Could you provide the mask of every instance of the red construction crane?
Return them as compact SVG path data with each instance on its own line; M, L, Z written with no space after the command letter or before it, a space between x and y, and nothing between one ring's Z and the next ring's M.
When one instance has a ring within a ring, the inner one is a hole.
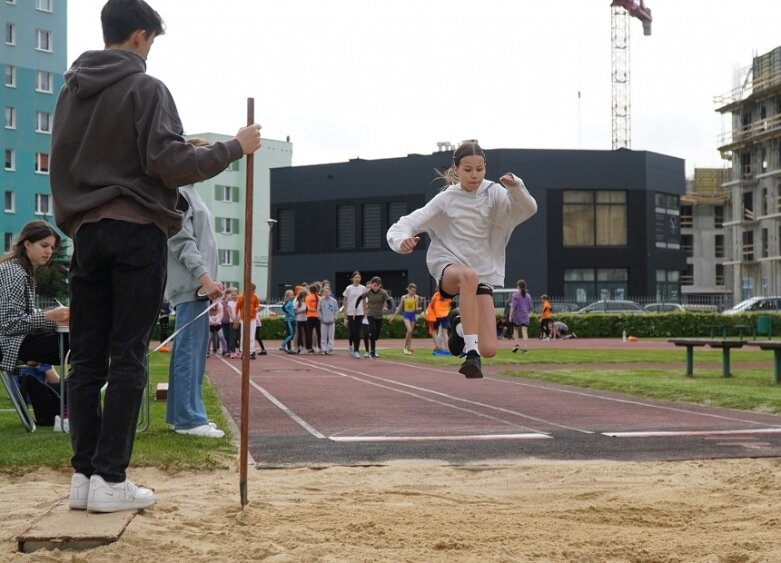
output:
M629 53L630 39L629 16L637 18L642 22L644 35L651 35L651 10L645 6L643 0L613 0L611 4L612 89L612 149L625 148L631 148L631 110Z

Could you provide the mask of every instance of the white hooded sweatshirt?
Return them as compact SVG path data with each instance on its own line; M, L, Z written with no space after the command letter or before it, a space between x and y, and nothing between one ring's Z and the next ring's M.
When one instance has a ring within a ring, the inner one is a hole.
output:
M514 184L506 189L502 184L484 180L474 193L462 189L460 183L450 186L438 194L423 207L401 218L388 229L387 238L390 248L399 254L407 254L401 248L402 241L426 231L431 239L427 255L427 265L430 273L438 283L445 267L451 264L459 264L469 267L477 273L479 282L494 286L504 285L505 263L505 249L514 228L535 214L538 205L521 180L513 174Z

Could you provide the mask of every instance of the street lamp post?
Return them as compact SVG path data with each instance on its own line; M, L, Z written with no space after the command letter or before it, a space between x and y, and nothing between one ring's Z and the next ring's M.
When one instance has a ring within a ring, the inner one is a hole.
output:
M267 291L266 295L267 305L271 305L272 277L271 279L272 267L272 240L273 242L272 231L274 226L278 221L274 219L270 218L266 221L269 227L268 238L268 246L267 269Z

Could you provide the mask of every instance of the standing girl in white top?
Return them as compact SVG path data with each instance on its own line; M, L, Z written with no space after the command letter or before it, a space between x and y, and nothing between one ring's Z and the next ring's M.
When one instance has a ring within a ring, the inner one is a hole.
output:
M360 272L356 271L351 274L352 284L347 286L343 292L343 298L344 321L348 328L349 332L349 354L356 358L360 358L359 352L360 346L362 324L364 320L364 313L363 300L356 301L362 296L366 290L365 286L361 284L361 276ZM368 354L368 347L365 352Z
M538 206L520 178L509 172L500 178L501 184L485 180L486 168L485 153L475 141L460 144L454 153L453 166L441 176L446 180L446 187L423 207L399 219L387 232L389 247L401 254L410 254L420 241L419 233L427 232L431 240L427 254L427 263L430 273L438 282L440 294L445 298L459 295L460 317L451 312L450 352L456 355L466 352L466 359L458 371L468 378L482 378L480 356L492 357L496 354L497 342L495 312L492 296L494 286L502 286L504 282L505 248L515 227L535 214Z

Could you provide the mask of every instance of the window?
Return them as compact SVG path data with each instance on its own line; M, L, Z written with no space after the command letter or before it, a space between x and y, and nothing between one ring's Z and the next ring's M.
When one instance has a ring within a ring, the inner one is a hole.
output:
M16 66L8 64L5 67L5 86L10 87L16 87Z
M224 266L234 266L239 265L239 250L220 249L218 252L219 261L219 265Z
M215 201L235 203L239 202L239 189L237 186L219 185L215 185Z
M36 49L42 51L48 52L52 52L52 31L38 29L36 32Z
M343 250L348 249L354 249L356 246L356 238L355 234L356 228L356 212L355 205L339 205L337 208L337 249Z
M753 231L749 230L742 233L742 261L754 261L754 235Z
M693 264L687 264L686 268L683 272L680 277L681 285L686 286L692 286L694 283Z
M215 229L217 233L224 234L239 234L239 220L234 218L221 218L219 217L215 219Z
M5 27L5 44L13 46L16 45L16 29L15 24L10 22L6 22Z
M682 234L680 238L681 242L680 243L681 248L685 253L686 257L693 257L693 235Z
M387 206L387 224L388 226L392 225L397 222L399 218L407 214L407 206L406 202L390 202Z
M680 272L672 270L656 270L656 298L658 302L677 302L679 299L679 288Z
M35 215L51 215L50 195L46 194L35 194Z
M7 106L5 109L5 128L10 129L16 129L16 108Z
M12 171L16 169L15 154L15 149L5 149L4 169L8 171Z
M381 248L383 237L381 221L381 205L378 203L372 203L362 205L362 247L368 249L376 249Z
M51 114L48 112L36 111L37 121L36 132L43 133L51 133Z
M725 286L725 278L724 269L725 269L723 264L715 264L715 285L720 286Z
M4 233L4 250L5 252L9 252L12 248L14 239L14 233L6 233L8 232Z
M748 221L754 221L754 209L753 194L751 191L743 192L743 220Z
M690 205L682 205L680 208L680 228L693 228L693 207Z
M724 218L724 206L719 205L714 207L714 228L723 228Z
M7 213L15 213L15 192L11 191L5 191L4 198L4 211Z
M767 258L769 254L769 236L767 228L762 228L760 233L761 243L761 258Z
M583 191L565 190L563 194L563 246L625 246L627 242L627 196L625 191Z
M47 71L41 71L39 69L36 73L36 91L46 93L52 93L53 89L52 73Z
M293 209L279 209L277 215L278 222L277 225L277 251L281 253L291 253L295 251L295 213Z
M36 9L40 11L49 12L49 13L53 12L53 0L36 0Z
M725 249L724 244L725 236L720 234L715 235L714 250L714 256L717 258L725 258Z
M35 173L48 174L49 172L49 155L45 153L36 153Z
M575 268L564 270L564 286L565 298L584 305L590 301L597 299L615 299L624 300L628 292L628 269L609 269Z

